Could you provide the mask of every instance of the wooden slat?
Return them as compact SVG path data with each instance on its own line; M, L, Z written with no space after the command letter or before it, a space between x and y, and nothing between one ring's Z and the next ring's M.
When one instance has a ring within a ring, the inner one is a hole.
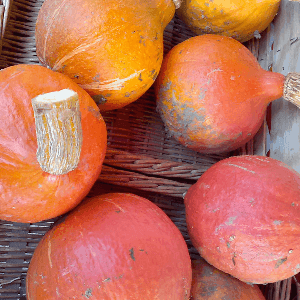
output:
M266 40L264 50L262 47L259 57L259 61L264 63L266 67L287 76L288 72L300 72L300 59L299 55L300 49L300 3L287 0L282 0L279 12L270 29ZM271 125L270 136L271 140L270 149L270 157L277 159L287 164L300 173L300 133L299 129L300 119L300 110L294 105L282 99L279 99L272 102L271 111Z

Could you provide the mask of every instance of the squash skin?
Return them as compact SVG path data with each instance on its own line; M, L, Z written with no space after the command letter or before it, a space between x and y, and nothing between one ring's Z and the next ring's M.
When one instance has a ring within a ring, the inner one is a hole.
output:
M222 271L228 273L244 282L260 284L275 282L291 277L300 271L300 251L298 244L300 233L300 214L299 209L300 201L299 192L300 178L298 173L280 161L262 156L245 156L229 157L217 163L205 172L197 182L188 191L185 197L186 217L188 229L192 242L204 259L210 264Z
M163 57L163 30L175 14L175 6L172 0L156 0L152 1L142 0L137 1L133 0L127 1L105 0L66 0L62 1L56 0L46 0L40 9L36 25L36 39L37 55L42 64L49 67L53 70L66 74L89 93L97 103L101 111L110 110L120 108L136 100L146 92L153 83L160 69Z
M216 34L231 37L241 42L247 41L254 37L259 36L259 33L266 29L274 18L278 11L281 0L216 0L212 1L194 0L183 0L181 6L177 11L178 16L186 23L188 27L198 35L205 34Z
M263 294L257 285L250 285L243 282L217 269L210 265L203 259L197 260L192 260L192 277L191 300L212 300L219 299L242 300L265 300Z
M68 215L66 219L46 234L37 247L32 258L27 275L27 294L28 300L55 300L59 294L60 299L78 299L85 298L109 300L113 299L150 300L154 299L169 300L177 300L189 299L192 272L190 259L187 246L180 232L172 221L166 216L164 212L149 200L132 194L112 193L87 199Z
M163 61L160 73L155 84L155 88L157 103L157 109L165 125L167 132L183 145L193 150L204 153L212 153L229 152L242 146L254 136L260 127L264 118L267 106L272 101L282 96L285 77L279 73L265 71L261 68L256 59L246 47L234 39L217 35L209 34L193 37L175 46L166 56Z
M0 187L1 191L0 198L0 219L15 222L27 223L40 221L52 218L62 214L75 207L86 195L100 174L105 154L107 137L106 126L97 106L88 94L68 77L38 65L17 65L1 70L0 75L1 88L0 93L0 122L1 126L0 145ZM31 99L41 94L60 90L68 87L78 93L80 101L81 120L83 135L83 142L79 164L76 169L64 175L52 175L42 171L36 157L37 145L34 116Z

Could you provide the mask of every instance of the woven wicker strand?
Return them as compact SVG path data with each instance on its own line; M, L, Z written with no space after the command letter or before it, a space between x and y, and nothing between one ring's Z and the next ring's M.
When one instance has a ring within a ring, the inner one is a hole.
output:
M161 178L152 177L128 171L120 170L107 166L103 166L102 171L98 179L102 182L139 189L145 191L154 192L170 196L183 198L183 196L191 185L189 184L179 182Z
M197 180L212 164L189 164L160 159L156 159L148 156L139 155L130 153L123 151L111 149L108 149L106 155L104 163L107 165L130 170L140 172L144 174L166 177L184 178L185 179Z
M185 148L169 137L164 131L163 123L157 114L155 108L154 92L151 88L141 99L121 110L103 113L108 128L108 149L102 173L87 197L91 197L100 193L114 191L125 192L132 191L151 200L165 211L180 230L188 246L191 258L196 259L199 255L189 239L184 216L183 195L193 182L201 176L205 170L221 159L231 155L227 153L218 155L202 155ZM32 224L25 224L0 221L0 300L25 300L25 281L27 269L32 255L39 241L57 219ZM2 38L1 42L0 69L17 64L40 64L35 52L35 22L43 0L4 0L0 5L0 18ZM291 300L292 294L300 300L300 284L290 277L286 280L261 287L267 300ZM177 44L194 35L176 15L164 31L164 50L165 54ZM235 155L246 154L253 154L253 140L237 151ZM254 55L258 54L259 44L258 40L252 40L246 44Z

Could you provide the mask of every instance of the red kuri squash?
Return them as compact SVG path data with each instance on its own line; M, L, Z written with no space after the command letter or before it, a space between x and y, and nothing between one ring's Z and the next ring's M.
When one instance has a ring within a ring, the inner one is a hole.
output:
M123 300L127 299L136 300L180 300L189 299L192 273L191 262L187 246L179 230L160 208L148 200L132 194L113 193L86 199L59 224L55 226L46 234L37 247L32 258L27 275L27 300L80 299Z
M223 299L238 300L266 300L262 292L257 285L253 285L247 284L217 269L210 265L203 259L197 260L192 260L192 279L191 296L191 300L219 300Z
M252 138L261 126L267 106L270 102L283 96L290 101L299 101L299 74L289 74L286 79L282 74L263 70L254 56L244 45L232 38L210 34L190 38L176 46L167 54L162 64L161 70L156 82L157 109L160 114L168 132L172 136L185 146L197 151L205 153L214 153L230 151L242 146Z
M55 217L64 213L75 207L87 194L99 175L106 150L106 126L97 106L89 95L73 81L66 76L38 65L16 65L0 71L0 181L0 219L16 222L36 222Z
M193 244L205 260L215 267L245 282L262 284L279 281L290 277L300 272L300 249L299 245L300 233L300 175L295 171L280 161L271 158L260 156L244 156L228 157L218 162L206 171L200 178L188 191L184 199L186 210L186 217L189 234Z
M175 14L175 7L180 5L180 0L129 0L125 1L115 0L46 0L39 12L36 27L36 44L38 57L45 66L49 66L53 70L66 74L87 91L97 103L101 111L120 108L136 100L147 91L154 81L160 69L163 56L163 32L165 28Z

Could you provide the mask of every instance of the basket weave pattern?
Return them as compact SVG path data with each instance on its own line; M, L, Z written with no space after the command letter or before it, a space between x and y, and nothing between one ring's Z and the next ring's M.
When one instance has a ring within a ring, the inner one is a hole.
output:
M187 243L191 257L197 259L199 255L191 243L186 228L183 195L192 184L211 166L218 161L233 154L253 154L253 145L252 141L234 153L228 153L220 155L202 155L186 148L179 144L165 133L163 124L156 111L154 93L152 87L142 98L122 109L103 113L107 125L108 135L108 149L101 174L88 196L89 197L105 192L131 192L144 197L152 201L165 211L182 233ZM57 219L47 221L34 224L25 224L0 221L0 299L25 300L25 279L30 259L39 241ZM2 25L1 53L0 58L0 69L17 64L39 64L35 50L35 24L39 10L44 1L38 0L3 0L0 4L0 21ZM300 299L300 292L296 293L298 286L292 278L281 282L266 285L261 287L267 300L285 300ZM164 32L164 48L165 54L175 45L194 35L179 19L175 16ZM258 41L250 41L247 45L255 56L258 52Z

